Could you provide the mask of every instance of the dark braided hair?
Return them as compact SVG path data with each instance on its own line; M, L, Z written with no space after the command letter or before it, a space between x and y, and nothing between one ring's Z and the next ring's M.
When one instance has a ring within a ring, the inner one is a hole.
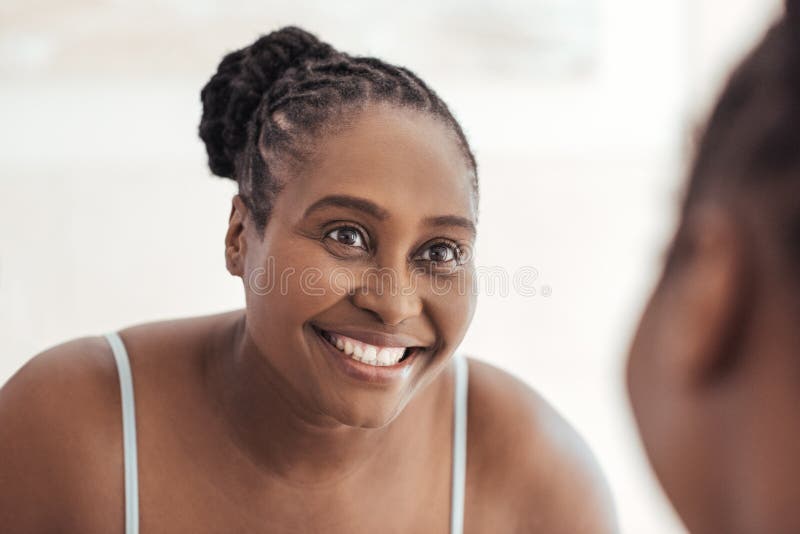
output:
M746 194L749 202L757 202L758 216L775 223L771 231L794 253L800 252L800 0L787 0L785 14L771 27L758 45L733 72L712 111L699 141L690 171L688 188L684 204L684 215L709 194Z
M310 154L311 141L323 131L334 131L343 124L344 114L362 109L367 103L387 103L398 107L426 112L443 121L452 131L473 173L473 190L477 201L477 165L464 133L444 102L424 82L407 68L391 65L373 57L356 57L340 52L298 27L290 26L262 36L249 46L227 54L219 65L217 71L201 91L203 110L199 133L206 146L210 171L219 176L234 179L259 231L263 232L282 184L277 171L285 165L300 165Z

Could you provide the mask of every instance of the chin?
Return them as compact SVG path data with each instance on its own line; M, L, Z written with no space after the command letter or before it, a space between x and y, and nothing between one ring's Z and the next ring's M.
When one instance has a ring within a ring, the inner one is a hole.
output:
M354 401L344 405L340 405L328 411L330 417L340 424L354 428L377 429L385 427L395 420L402 410L406 403L393 402L389 399L385 399L385 404L378 402L374 398L365 405L365 401ZM339 400L340 403L344 400Z

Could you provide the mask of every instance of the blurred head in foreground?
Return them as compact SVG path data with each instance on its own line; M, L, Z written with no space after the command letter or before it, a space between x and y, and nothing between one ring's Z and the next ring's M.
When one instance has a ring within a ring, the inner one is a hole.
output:
M644 444L658 479L692 533L767 533L800 532L800 388L800 2L790 0L783 15L733 73L706 123L692 164L681 219L660 280L648 304L632 345L628 366L628 389Z

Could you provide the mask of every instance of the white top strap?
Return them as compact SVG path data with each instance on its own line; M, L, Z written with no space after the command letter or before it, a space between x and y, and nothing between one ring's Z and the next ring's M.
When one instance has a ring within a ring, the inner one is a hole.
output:
M464 502L466 474L467 420L468 363L466 355L455 355L455 364L454 410L453 431L453 436L451 502L451 534L462 534L464 518Z
M124 466L125 498L125 534L139 534L137 451L135 413L135 408L131 370L128 355L120 336L115 332L104 334L111 347L115 359L119 377L122 407Z

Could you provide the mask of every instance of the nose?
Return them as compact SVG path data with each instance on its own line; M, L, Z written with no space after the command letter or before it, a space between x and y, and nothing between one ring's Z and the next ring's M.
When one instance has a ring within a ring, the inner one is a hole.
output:
M381 268L364 272L362 281L352 295L352 301L356 306L369 312L377 317L383 323L391 326L398 325L409 318L417 316L422 312L422 301L418 294L414 277L401 276L396 269Z

